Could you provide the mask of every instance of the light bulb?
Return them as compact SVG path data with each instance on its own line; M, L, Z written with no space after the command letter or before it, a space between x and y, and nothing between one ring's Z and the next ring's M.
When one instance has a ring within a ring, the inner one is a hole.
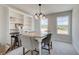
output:
M38 17L36 13L35 15L35 19L38 19Z
M41 18L44 16L41 14L40 17Z

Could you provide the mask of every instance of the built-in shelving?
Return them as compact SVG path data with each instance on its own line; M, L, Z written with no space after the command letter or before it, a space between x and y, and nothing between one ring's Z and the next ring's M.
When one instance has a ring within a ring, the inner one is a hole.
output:
M34 22L32 16L28 16L25 14L21 12L11 9L9 11L9 32L14 31L16 31L16 26L14 25L19 24L23 25L23 31L33 30L34 28Z

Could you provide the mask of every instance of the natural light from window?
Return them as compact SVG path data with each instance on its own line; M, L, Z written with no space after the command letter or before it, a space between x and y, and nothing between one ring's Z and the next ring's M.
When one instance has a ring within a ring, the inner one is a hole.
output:
M41 33L43 34L47 34L48 32L48 19L43 19L40 21L41 29Z
M61 17L57 17L57 34L64 34L68 35L69 33L69 16L59 16Z

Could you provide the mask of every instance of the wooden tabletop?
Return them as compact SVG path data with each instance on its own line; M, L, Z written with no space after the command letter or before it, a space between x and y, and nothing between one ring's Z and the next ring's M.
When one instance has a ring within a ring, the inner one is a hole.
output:
M42 38L43 37L47 35L45 34L46 35L38 33L34 32L30 33L24 33L23 35L29 36L32 37Z

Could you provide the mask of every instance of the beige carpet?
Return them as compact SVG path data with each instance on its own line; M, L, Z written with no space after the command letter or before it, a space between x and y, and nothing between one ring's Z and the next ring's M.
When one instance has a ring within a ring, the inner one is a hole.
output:
M77 55L77 53L72 45L72 44L62 42L54 41L53 41L52 45L53 49L51 49L51 55ZM49 55L47 50L42 49L42 55ZM30 55L30 53L27 54ZM35 52L34 54L36 54Z
M77 53L73 46L72 45L72 44L61 42L54 41L52 45L53 45L53 49L51 50L51 54L54 55L77 55Z

